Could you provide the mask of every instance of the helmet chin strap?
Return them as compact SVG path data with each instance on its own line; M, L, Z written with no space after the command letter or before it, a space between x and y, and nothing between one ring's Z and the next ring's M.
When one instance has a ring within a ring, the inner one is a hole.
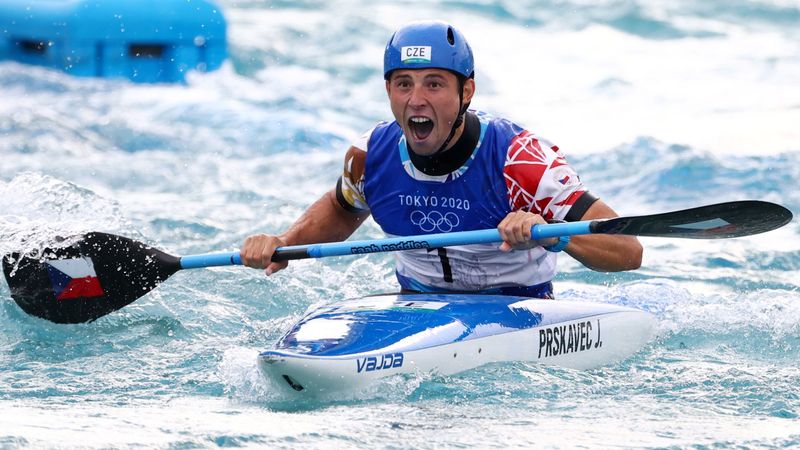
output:
M459 111L458 115L451 128L450 132L448 136L439 149L432 154L434 155L438 154L444 151L454 136L457 130L462 124L464 119L464 115L469 106L469 103L463 105L463 89L466 82L466 79L459 78Z

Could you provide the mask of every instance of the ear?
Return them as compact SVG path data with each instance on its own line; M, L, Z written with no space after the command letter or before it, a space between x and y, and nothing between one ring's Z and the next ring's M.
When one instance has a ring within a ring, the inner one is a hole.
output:
M475 81L473 78L469 78L464 82L463 93L463 101L465 104L470 102L475 92Z
M387 94L387 96L390 96L390 80L386 80L385 82L385 86Z

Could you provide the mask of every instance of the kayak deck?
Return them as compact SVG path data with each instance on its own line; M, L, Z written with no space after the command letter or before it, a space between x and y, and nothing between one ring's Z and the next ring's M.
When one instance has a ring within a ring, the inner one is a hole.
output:
M459 372L492 362L505 361L532 361L578 369L587 369L620 361L642 348L653 336L655 325L652 315L643 311L609 304L535 299L523 297L459 294L376 295L375 296L343 301L317 309L301 319L271 349L259 354L259 367L265 376L294 391L325 392L363 387L380 378L396 374L434 372L445 375Z

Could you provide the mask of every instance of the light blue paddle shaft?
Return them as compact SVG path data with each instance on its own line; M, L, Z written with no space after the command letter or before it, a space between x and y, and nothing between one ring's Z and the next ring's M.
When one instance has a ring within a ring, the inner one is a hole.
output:
M222 253L213 253L193 255L189 255L180 257L180 264L182 269L189 269L211 267L219 266L240 265L242 264L239 252L224 252Z
M367 240L352 241L279 247L276 251L274 260L283 260L313 258L396 251L423 248L430 248L489 243L498 243L502 241L497 228L480 230ZM590 225L593 221L579 221L575 222L535 225L532 229L532 240L554 237L590 234ZM180 260L182 269L235 265L242 265L239 252L226 252L184 256Z

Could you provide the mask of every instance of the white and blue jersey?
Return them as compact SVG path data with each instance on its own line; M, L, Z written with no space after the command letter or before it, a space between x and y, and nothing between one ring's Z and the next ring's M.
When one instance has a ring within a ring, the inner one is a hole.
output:
M344 173L337 190L339 201L347 210L371 213L378 225L390 236L416 235L495 228L510 212L521 209L542 215L546 219L564 219L572 207L586 192L579 178L555 146L508 121L472 111L469 115L480 128L477 142L463 164L444 175L427 175L414 165L401 129L396 122L380 123L354 143L347 154ZM539 247L505 253L498 250L499 244L481 244L430 250L418 249L395 253L397 279L404 289L425 292L445 292L452 291L494 293L548 297L552 296L551 282L556 270L556 254Z

